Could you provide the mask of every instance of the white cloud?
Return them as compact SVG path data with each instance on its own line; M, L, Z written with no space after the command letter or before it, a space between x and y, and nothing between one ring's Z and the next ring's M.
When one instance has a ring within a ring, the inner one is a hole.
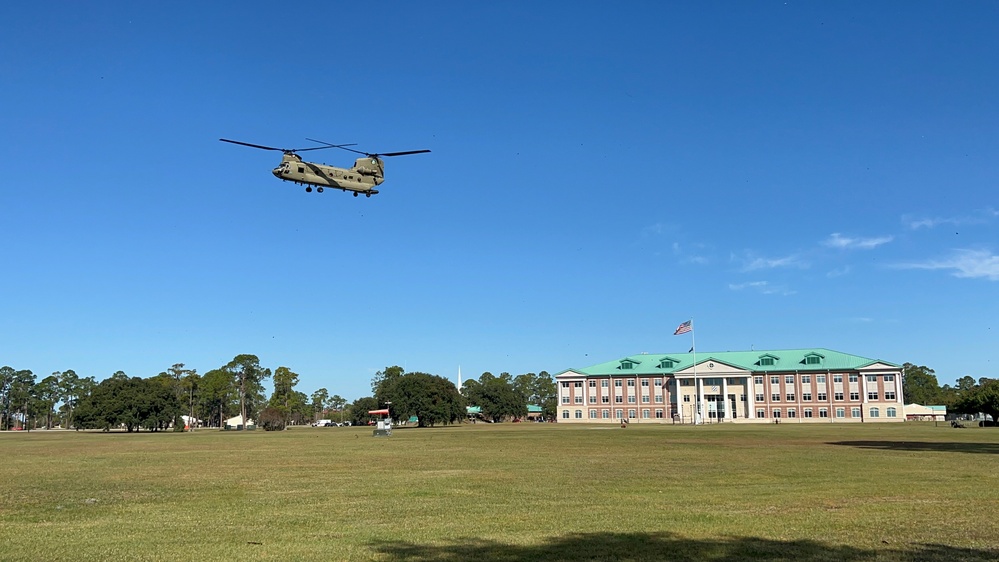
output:
M785 296L795 294L795 292L788 289L784 286L771 284L767 281L755 281L736 284L729 284L729 289L735 291L750 290L754 290L762 294L776 294Z
M923 228L931 229L943 225L949 225L954 226L984 224L995 218L999 217L999 211L992 208L986 208L981 210L976 211L973 216L941 217L933 217L917 218L907 215L902 217L902 222L914 231Z
M899 264L894 267L902 269L953 270L952 275L961 278L985 278L992 281L999 281L999 257L986 250L957 249L949 257L917 263Z
M792 255L784 257L776 258L759 257L747 252L746 255L741 258L743 262L742 271L748 272L757 270L794 267L799 268L806 268L810 265L801 259L796 255ZM733 256L733 260L741 259Z
M833 233L823 244L829 247L844 249L872 249L890 242L895 238L892 236L886 236L870 238L853 238L844 236L839 233Z

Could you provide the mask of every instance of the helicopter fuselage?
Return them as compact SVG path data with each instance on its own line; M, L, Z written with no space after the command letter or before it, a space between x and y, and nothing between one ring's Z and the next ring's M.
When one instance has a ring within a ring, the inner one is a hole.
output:
M315 186L320 193L324 187L354 192L355 196L362 193L368 196L379 193L375 188L384 181L383 171L384 165L381 159L376 157L357 158L353 167L348 169L317 163L305 162L296 153L285 153L279 165L272 170L272 174L279 179L307 186L306 190L311 192L311 186Z

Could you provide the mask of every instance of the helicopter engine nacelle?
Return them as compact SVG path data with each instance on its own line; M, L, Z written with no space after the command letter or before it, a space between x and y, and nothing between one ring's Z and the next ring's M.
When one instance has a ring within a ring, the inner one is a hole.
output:
M382 177L383 175L383 165L380 159L367 157L365 158L359 158L355 160L355 164L353 168L359 174L371 176Z

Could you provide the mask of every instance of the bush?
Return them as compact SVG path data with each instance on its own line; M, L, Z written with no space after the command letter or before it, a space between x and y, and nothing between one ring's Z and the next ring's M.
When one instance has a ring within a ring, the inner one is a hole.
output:
M259 416L259 425L266 431L277 431L284 430L286 425L284 413L280 410L276 408L268 407L261 412Z

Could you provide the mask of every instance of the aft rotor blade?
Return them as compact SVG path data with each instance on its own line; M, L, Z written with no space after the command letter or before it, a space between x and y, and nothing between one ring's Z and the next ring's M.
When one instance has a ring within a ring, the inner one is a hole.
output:
M409 151L386 153L380 153L374 156L383 156L387 157L407 155L425 153L432 152L428 149L421 150Z
M368 156L372 156L371 154L345 147L352 146L356 146L356 143L343 144L339 145L332 144L327 142L315 139L309 138L305 139L311 142L314 142L325 145L325 146L321 148L340 148L344 150Z

